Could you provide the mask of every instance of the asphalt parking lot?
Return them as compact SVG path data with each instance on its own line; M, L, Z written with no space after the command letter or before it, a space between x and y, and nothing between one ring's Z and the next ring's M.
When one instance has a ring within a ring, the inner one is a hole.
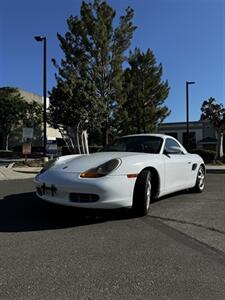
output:
M129 211L125 210L109 212L80 210L57 206L40 201L33 193L34 189L32 180L0 181L0 299L183 299L225 299L225 293L225 174L208 174L206 191L202 194L180 193L162 199L152 204L150 214L142 218L131 218Z

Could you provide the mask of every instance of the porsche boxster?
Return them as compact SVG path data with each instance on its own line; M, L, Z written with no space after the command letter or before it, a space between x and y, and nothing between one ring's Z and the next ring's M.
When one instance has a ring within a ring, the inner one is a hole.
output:
M205 185L205 166L201 157L195 154L188 153L184 147L174 138L170 136L159 134L138 134L120 137L113 143L105 147L102 151L88 155L75 155L63 156L51 162L36 176L35 181L37 196L44 200L58 204L87 208L109 209L123 207L131 207L136 214L141 215L146 215L149 210L151 200L174 192L188 189L192 189L196 192L203 192Z

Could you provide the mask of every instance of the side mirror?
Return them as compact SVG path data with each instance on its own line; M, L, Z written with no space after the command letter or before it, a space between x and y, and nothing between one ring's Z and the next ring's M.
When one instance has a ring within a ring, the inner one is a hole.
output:
M178 147L174 146L170 146L172 147L166 148L164 149L164 153L165 155L169 155L172 154L170 155L177 154L184 154L182 150Z

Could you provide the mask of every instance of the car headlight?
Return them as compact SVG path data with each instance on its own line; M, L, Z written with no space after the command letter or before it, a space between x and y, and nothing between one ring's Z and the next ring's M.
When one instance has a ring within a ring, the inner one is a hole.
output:
M58 158L51 160L41 169L40 174L44 173L46 171L55 165L55 164L58 159Z
M109 161L98 166L98 167L90 169L86 171L81 173L80 176L82 178L95 178L102 177L107 175L111 172L117 168L118 168L121 163L121 160L119 159L113 159Z

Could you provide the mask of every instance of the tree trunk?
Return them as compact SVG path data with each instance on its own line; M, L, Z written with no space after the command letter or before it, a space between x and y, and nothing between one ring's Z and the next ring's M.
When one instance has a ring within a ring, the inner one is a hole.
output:
M77 153L77 133L75 127L71 127L69 130L69 134L71 141L72 153Z
M76 132L76 137L77 151L78 154L81 154L80 142L80 138L79 131L78 128Z
M223 158L223 154L224 156L223 151L223 132L219 131L217 131L217 146L216 153L217 151L216 158L218 160L222 160Z
M9 149L8 145L9 147L9 135L10 134L6 135L5 148L6 151L10 150Z
M71 131L69 128L67 128L59 127L59 130L62 137L68 149L71 153L76 153L74 143L76 146L76 137L75 130L77 129L73 128L72 129Z
M223 148L223 141L224 135L223 137L223 132L221 132L220 141L220 159L222 160L224 155Z
M0 132L0 149L3 149L3 134L4 133Z
M2 132L2 149L8 150L7 139L8 135L6 133Z
M109 145L108 144L108 137L109 133L107 125L103 127L102 134L102 140L103 146Z

